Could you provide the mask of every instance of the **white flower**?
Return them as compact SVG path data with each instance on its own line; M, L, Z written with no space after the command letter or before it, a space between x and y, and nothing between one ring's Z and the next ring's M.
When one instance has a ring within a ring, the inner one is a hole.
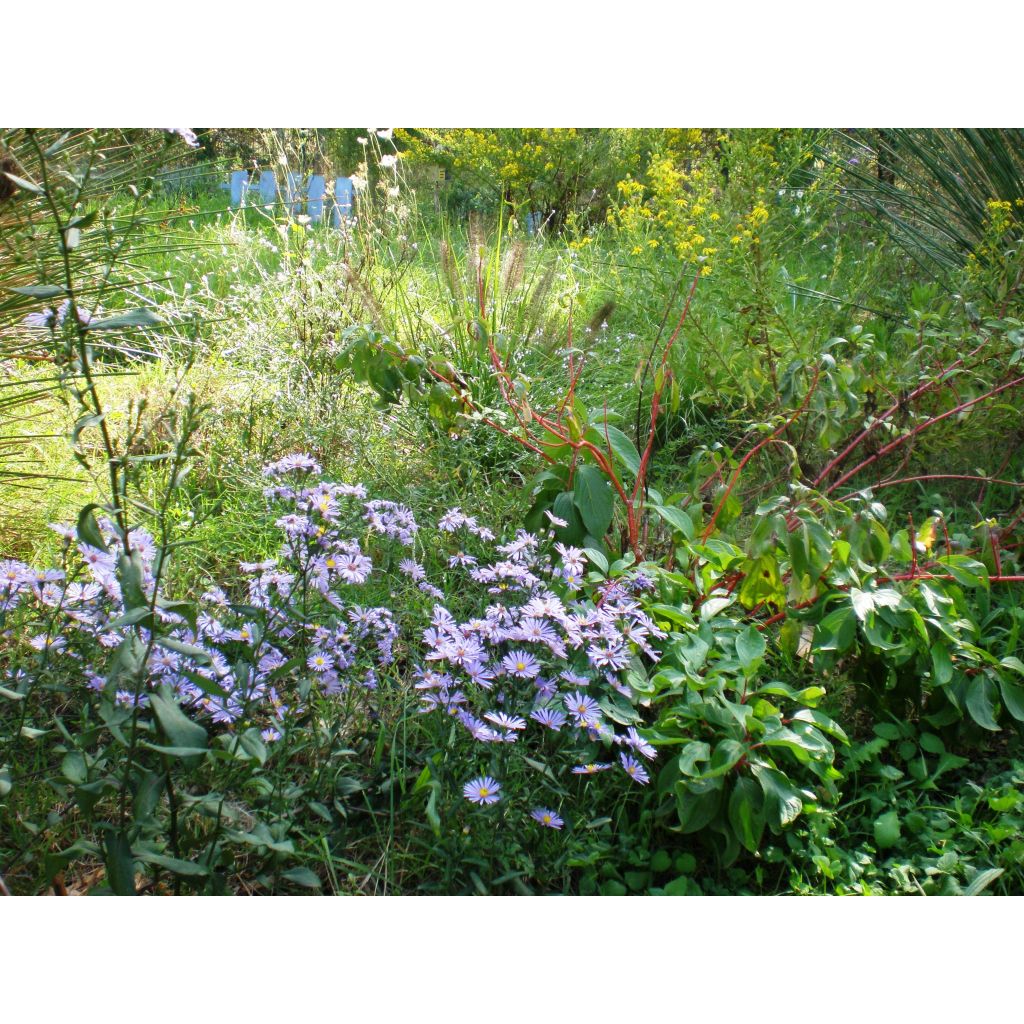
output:
M389 141L392 139L394 128L377 128L375 131L378 138Z
M398 158L396 155L390 154L385 154L380 157L379 164L381 168L390 169L396 167Z
M354 191L359 192L365 189L367 183L365 178L363 178L357 175L352 175L350 179Z
M364 137L357 137L357 143L363 146L368 145L368 138Z

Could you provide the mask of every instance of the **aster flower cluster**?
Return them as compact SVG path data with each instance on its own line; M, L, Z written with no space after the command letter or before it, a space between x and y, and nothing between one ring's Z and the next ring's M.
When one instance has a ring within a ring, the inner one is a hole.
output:
M625 585L610 584L589 597L581 596L585 568L583 550L556 544L550 549L545 539L520 530L510 542L494 547L494 560L480 564L461 553L448 562L487 590L488 603L480 616L459 622L442 603L434 606L431 623L422 633L424 656L415 673L415 688L421 692L421 713L451 716L473 745L519 745L524 753L546 750L571 767L566 774L589 775L618 766L634 782L645 785L650 779L643 762L655 759L655 750L632 726L620 731L614 695L633 696L621 672L638 656L659 660L653 643L664 636ZM482 775L465 783L463 796L480 805L496 804L505 796L500 779ZM530 815L544 827L561 828L564 821L554 811L539 807ZM469 527L458 508L441 519L439 526L450 533ZM609 762L595 759L592 753L619 749L618 756Z
M286 721L306 711L311 699L373 702L372 691L411 671L422 712L453 720L468 760L508 765L510 757L537 756L564 770L564 780L615 770L643 785L656 751L634 728L624 670L639 658L658 661L657 641L664 637L637 600L641 579L585 587L584 552L521 530L506 543L497 543L493 532L455 507L436 523L444 547L431 571L417 555L420 528L410 508L395 502L369 498L363 485L325 482L315 458L295 453L270 464L263 470L281 544L275 557L243 565L229 588L210 587L189 617L155 595L157 544L142 528L131 531L127 549L113 523L99 519L100 547L81 541L72 527L55 527L64 539L63 568L38 570L15 560L0 560L0 629L21 635L40 658L60 658L89 687L123 704L146 703L149 689L167 686L191 715L232 728L257 725L268 742L280 737ZM361 585L390 570L394 546L399 579L421 594L392 609L361 599ZM463 797L482 806L498 805L510 794L501 778L468 770ZM118 648L140 641L149 652L142 687L128 689L116 670ZM539 826L559 830L565 823L556 810L540 806L529 813ZM456 618L447 604L476 610L476 617ZM131 608L121 591L132 585ZM443 583L456 605L430 579ZM147 610L140 616L139 588Z

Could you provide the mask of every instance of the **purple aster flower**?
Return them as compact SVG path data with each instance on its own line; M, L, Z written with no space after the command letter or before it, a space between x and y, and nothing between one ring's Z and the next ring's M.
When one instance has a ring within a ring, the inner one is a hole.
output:
M520 717L509 715L503 712L489 712L484 714L485 719L506 730L521 730L526 728L526 720Z
M463 792L465 799L481 805L489 805L500 801L501 785L490 776L483 776L472 780L464 785Z
M641 784L647 784L649 781L649 776L643 765L635 758L623 752L620 755L620 759L623 769L636 781Z
M334 662L331 656L321 651L314 651L307 660L307 666L315 672L320 673L325 673L334 669Z
M613 763L602 763L593 762L582 765L572 767L572 774L585 775L596 774L596 773L607 770L613 767Z
M414 582L418 582L426 578L426 572L422 565L412 559L403 559L399 564L399 570L404 574L410 577Z
M462 666L463 670L477 686L482 686L485 690L489 690L494 684L494 673L489 670L486 665L482 665L479 661L472 661L467 664Z
M538 708L531 712L530 717L542 725L554 731L559 731L562 726L567 721L567 717L565 713L557 709L547 708Z
M652 760L657 756L655 748L647 741L640 736L635 727L629 727L623 742L645 758Z
M596 725L600 720L601 714L598 702L578 691L563 697L564 704L577 725L586 726Z
M531 817L542 826L554 829L561 829L564 824L563 819L555 812L546 808L535 808L531 813Z
M360 554L349 554L339 560L338 573L347 583L359 584L364 582L372 569L372 563L369 558Z
M67 641L63 637L40 634L30 640L31 646L41 652L46 650L56 652L64 650L67 645Z
M286 456L276 462L263 466L263 476L279 476L292 471L312 472L318 476L321 471L321 466L310 456L305 454L298 453Z
M559 674L561 679L570 685L578 687L585 687L589 685L591 680L587 677L571 670L566 670Z
M595 644L587 649L587 657L596 668L609 667L617 670L625 668L629 662L629 654L621 647L611 644L602 647Z
M453 532L463 525L467 518L462 514L460 508L455 507L444 514L438 522L438 528L445 532Z
M518 678L532 679L540 673L540 665L536 658L530 654L521 650L513 650L502 659L502 668L508 673Z

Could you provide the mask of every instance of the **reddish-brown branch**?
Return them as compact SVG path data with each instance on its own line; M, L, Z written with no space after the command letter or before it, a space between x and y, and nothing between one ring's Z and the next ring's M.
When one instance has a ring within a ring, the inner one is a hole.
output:
M875 490L898 485L933 480L954 480L975 481L987 484L999 484L1019 488L1024 487L1024 483L999 478L965 474L924 474L881 481L871 485L871 489ZM852 491L843 497L847 497L857 491Z
M830 494L837 488L868 466L876 462L887 454L936 424L950 417L963 412L977 404L990 399L1008 389L1024 383L1024 377L1017 377L973 399L959 404L943 413L928 419L883 447L842 475L824 491L826 495Z
M733 473L722 497L701 537L701 543L705 543L713 531L718 518L738 480L744 468L756 454L781 434L804 413L817 386L820 376L820 367L815 372L812 383L801 405L785 422L748 452L741 460Z
M879 426L888 420L902 408L910 404L933 388L939 386L950 373L961 367L989 343L990 339L986 339L970 352L956 360L938 374L911 391L904 400L898 400L859 433L825 466L812 483L812 488L818 488L837 466L841 465L849 455L854 450Z

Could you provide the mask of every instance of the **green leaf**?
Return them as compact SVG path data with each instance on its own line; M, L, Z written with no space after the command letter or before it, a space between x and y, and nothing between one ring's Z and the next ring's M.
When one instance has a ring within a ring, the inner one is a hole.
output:
M692 519L683 509L658 505L653 505L649 507L675 530L681 534L686 540L693 540L695 535Z
M721 776L705 780L679 780L675 786L677 809L681 833L688 834L699 831L708 825L718 814L721 806L724 789Z
M613 510L613 498L611 489L604 475L597 467L586 465L577 468L574 484L573 500L588 531L596 538L602 538L611 524Z
M762 791L751 778L738 778L729 801L728 818L734 832L742 845L751 853L756 852L760 843L765 824L763 805L764 800Z
M168 695L153 693L150 696L150 702L162 730L173 747L204 749L207 745L207 731L200 725L187 717L176 702Z
M700 741L692 741L684 747L679 756L678 761L679 770L684 775L695 776L700 774L695 764L699 761L708 761L711 756L711 749L708 743Z
M638 451L628 436L616 427L604 424L587 429L583 437L603 451L607 451L609 444L616 458L635 476L639 473L641 459Z
M164 745L156 744L143 740L140 745L145 748L158 752L167 756L185 759L200 757L208 753L207 747L195 747L171 745Z
M894 810L882 815L875 820L873 827L875 842L879 849L887 849L896 845L900 838L901 832L899 814Z
M118 315L101 320L94 320L82 326L89 332L135 327L153 327L164 324L163 320L147 308L142 308Z
M765 797L765 808L775 831L793 822L803 810L803 795L781 771L761 765L752 765L750 769L760 784Z
M703 778L708 778L713 775L724 775L742 760L747 751L746 747L737 740L727 740L719 740L715 747L715 751L711 756L711 767L704 773Z
M64 287L53 285L34 285L30 286L15 287L8 289L11 292L35 298L44 299L54 298L62 296L66 294Z
M931 657L933 668L933 676L937 685L945 686L953 679L953 666L948 648L942 644L936 643L931 646Z
M210 874L210 868L202 864L146 850L136 850L135 855L136 860L161 867L177 875L188 877L204 877Z
M968 681L965 705L972 719L984 729L995 732L999 730L999 726L995 718L996 686L988 676L983 675Z
M689 895L693 884L689 878L685 876L681 876L667 883L662 890L665 896L685 896Z
M102 507L95 504L88 504L79 513L76 530L77 535L80 541L105 552L107 548L93 510Z
M144 567L141 554L138 550L132 549L129 556L122 554L118 556L118 580L121 586L125 607L129 611L139 607L148 607L148 601L143 587L144 575Z
M818 651L834 651L841 653L847 650L855 641L857 633L857 618L854 607L847 605L833 611L817 624L814 641L814 649Z
M171 637L158 637L157 644L168 649L187 656L199 664L208 664L212 661L209 652L203 649L190 644L185 643Z
M792 722L801 722L813 724L817 728L846 744L850 742L841 726L828 716L816 710L809 708L802 708L792 715Z
M556 538L562 543L568 545L575 545L582 541L584 536L584 527L574 502L574 492L567 491L561 493L556 496L552 505L553 514L557 517L568 523L567 527L557 528L555 532Z
M138 606L125 614L114 619L106 624L106 628L112 630L120 629L126 626L135 625L147 620L146 627L149 628L152 624L151 620L152 612L147 606Z
M607 575L609 568L609 564L607 559L603 553L594 548L589 547L584 549L584 554L588 559L602 574Z
M303 887L313 889L320 889L322 886L321 880L309 868L303 867L295 867L282 872L281 877Z
M86 782L88 773L84 754L76 750L65 755L61 763L61 772L68 781L75 785L80 785Z
M651 872L660 873L667 871L671 865L671 858L669 854L666 850L658 850L651 856L650 863Z
M425 816L430 826L436 837L440 837L442 824L437 808L438 794L438 784L433 784L431 787L425 810Z
M735 643L737 655L744 670L748 670L763 659L766 651L766 642L761 632L753 625L749 625L736 639Z
M252 728L245 731L239 739L239 745L242 750L261 765L265 765L268 755L268 751L258 729Z
M125 835L110 828L104 838L104 862L106 867L107 879L111 889L117 896L136 895L134 875L134 863L131 848Z
M45 194L43 188L28 180L5 171L5 176L21 188L34 194L41 195Z
M984 564L965 555L950 555L937 558L937 563L945 567L959 584L969 587L989 587L989 581L988 572Z
M963 896L975 896L979 894L996 880L1004 873L1005 869L1001 868L991 868L980 872L975 876L967 887L963 891Z
M999 685L1003 703L1010 715L1017 721L1024 722L1024 687L1002 678Z

